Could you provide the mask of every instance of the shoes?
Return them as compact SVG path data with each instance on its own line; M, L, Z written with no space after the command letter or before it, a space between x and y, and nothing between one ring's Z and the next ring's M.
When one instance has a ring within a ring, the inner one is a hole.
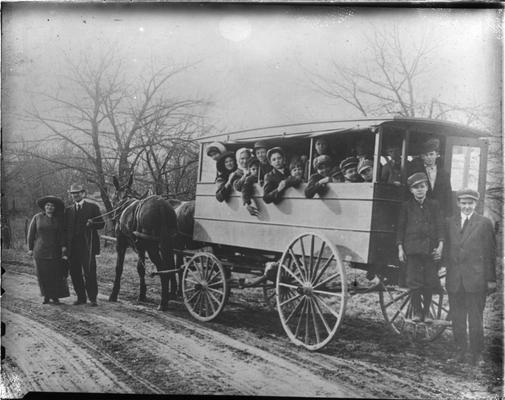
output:
M53 301L54 304L61 304L58 298L54 298Z
M92 307L97 307L97 303L96 300L92 300L91 299L90 304Z
M80 299L76 300L73 304L74 305L78 305L85 304L86 302L86 300L78 300Z
M485 362L481 353L473 353L472 355L471 364L477 367L483 367L485 366Z
M43 302L41 303L43 304L47 304L51 301L50 300L49 298L44 298Z
M429 316L425 316L424 318L424 322L427 324L431 324L435 321Z
M422 321L422 316L419 314L415 314L412 319L412 320L414 323L418 323Z
M434 325L441 327L446 326L444 327L448 327L452 325L451 321L450 320L434 319L433 322Z

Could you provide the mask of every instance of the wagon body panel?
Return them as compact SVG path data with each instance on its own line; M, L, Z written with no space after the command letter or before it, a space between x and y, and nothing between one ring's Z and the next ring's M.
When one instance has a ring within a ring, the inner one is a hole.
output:
M197 185L194 238L199 241L282 253L293 237L304 232L311 231L323 234L336 244L344 259L364 263L368 262L374 185L370 183L351 184L339 183L330 184L323 201L312 199L306 199L303 193L304 185L297 189L291 188L286 190L284 200L278 205L264 203L262 199L262 189L257 185L255 198L261 211L259 218L251 216L242 204L241 194L235 192L228 203L218 203L215 198L215 185L202 183Z

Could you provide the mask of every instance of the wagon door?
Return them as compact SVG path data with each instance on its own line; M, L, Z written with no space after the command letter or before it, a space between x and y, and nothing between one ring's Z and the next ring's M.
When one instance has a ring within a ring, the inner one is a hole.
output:
M478 191L481 196L477 208L478 212L482 212L484 203L487 165L487 150L488 146L486 141L478 138L452 137L447 137L445 161L446 168L450 174L451 184L453 192L453 204L457 203L455 193L462 188L470 188Z

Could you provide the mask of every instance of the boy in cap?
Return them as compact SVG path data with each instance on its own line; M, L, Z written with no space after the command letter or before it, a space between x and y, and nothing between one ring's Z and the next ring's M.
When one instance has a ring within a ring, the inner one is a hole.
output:
M254 144L254 153L256 157L260 162L259 167L259 172L258 181L262 184L264 180L265 175L271 171L272 167L269 162L267 156L267 147L266 143L262 141L259 141Z
M285 155L283 150L279 147L275 147L268 150L267 155L269 161L272 167L272 170L266 174L264 186L263 188L264 194L263 198L266 204L271 203L277 204L281 202L284 191L294 183L288 178L290 177L289 172L285 165Z
M365 182L372 182L373 178L373 161L368 159L361 159L358 164L357 168L357 172Z
M428 178L428 191L427 196L438 201L441 209L442 217L450 217L452 214L452 191L449 174L438 165L437 166L437 161L440 157L439 149L440 145L439 139L432 138L427 140L423 143L420 156L423 163L413 163L411 170L412 172L424 172Z
M306 198L313 198L315 194L319 194L319 196L323 196L327 191L327 184L334 181L331 175L331 161L329 156L325 155L321 155L317 157L313 160L314 169L318 172L312 174L306 187L304 193Z
M446 228L447 240L444 256L447 268L446 287L449 297L450 312L456 349L455 361L464 362L467 348L467 335L469 339L469 345L471 356L471 362L475 365L484 366L482 352L484 347L483 316L487 292L496 289L496 274L495 267L496 247L493 225L490 219L476 213L475 209L479 198L479 193L470 189L464 189L457 192L457 205L461 212L448 219Z
M386 156L386 164L382 167L381 172L381 176L380 181L384 183L392 184L397 185L401 185L401 151L399 146L394 144L389 144L385 146Z
M424 321L428 323L432 322L429 311L433 292L441 291L438 275L438 266L436 261L440 260L444 245L443 222L440 214L440 210L437 200L427 199L428 179L424 173L415 173L408 178L407 183L413 197L402 204L397 225L397 235L398 257L401 263L406 263L407 269L407 285L411 292L411 302L413 309L413 322ZM423 305L421 308L421 294L423 298Z
M356 157L352 156L344 159L340 164L340 170L342 171L344 178L344 182L351 182L349 183L361 182L363 181L357 172L358 160Z

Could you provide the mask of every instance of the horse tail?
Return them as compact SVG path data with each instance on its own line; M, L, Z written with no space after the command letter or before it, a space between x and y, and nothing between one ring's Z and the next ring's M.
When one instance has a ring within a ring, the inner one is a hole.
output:
M174 265L174 248L175 236L177 233L177 219L176 214L174 210L171 206L167 204L167 206L161 208L162 212L160 216L159 247L159 248L163 258L163 264L168 265L169 269L172 269Z

